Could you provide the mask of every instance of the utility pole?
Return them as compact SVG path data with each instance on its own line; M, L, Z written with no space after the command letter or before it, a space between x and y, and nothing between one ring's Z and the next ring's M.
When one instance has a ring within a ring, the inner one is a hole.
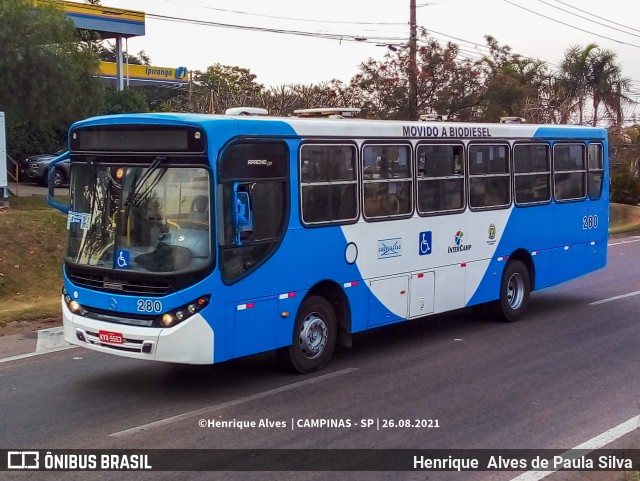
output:
M616 128L621 128L623 123L622 102L622 90L620 80L616 84Z
M409 120L417 120L418 116L417 107L417 51L416 0L410 0L410 25L409 48L409 70L408 74L409 78Z

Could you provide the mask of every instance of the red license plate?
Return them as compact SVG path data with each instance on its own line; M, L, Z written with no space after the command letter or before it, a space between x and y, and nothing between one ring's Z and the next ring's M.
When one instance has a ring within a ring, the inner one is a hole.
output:
M99 330L99 338L101 342L111 343L118 344L123 344L124 340L122 334L117 332L105 331Z

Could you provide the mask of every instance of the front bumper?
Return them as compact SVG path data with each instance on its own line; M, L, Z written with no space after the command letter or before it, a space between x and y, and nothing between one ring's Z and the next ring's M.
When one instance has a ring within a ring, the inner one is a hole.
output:
M214 357L214 333L211 327L200 314L196 314L185 321L172 328L158 328L134 326L96 320L84 317L71 313L63 299L61 299L65 340L72 344L101 352L137 359L189 364L212 364ZM117 332L122 335L124 343L102 342L99 337L99 331Z

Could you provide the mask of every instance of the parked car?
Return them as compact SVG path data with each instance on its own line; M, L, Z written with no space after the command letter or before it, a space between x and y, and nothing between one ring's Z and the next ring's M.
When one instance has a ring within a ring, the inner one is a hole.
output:
M67 150L63 149L53 154L41 154L29 156L21 162L20 169L20 178L25 181L37 183L44 186L48 186L49 165L50 161ZM58 187L68 183L70 175L70 160L66 160L57 164L55 168L55 186Z

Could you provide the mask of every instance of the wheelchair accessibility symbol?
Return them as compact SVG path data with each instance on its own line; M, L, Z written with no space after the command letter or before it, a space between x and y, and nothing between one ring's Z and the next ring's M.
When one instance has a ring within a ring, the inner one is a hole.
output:
M419 255L426 255L431 254L432 248L432 233L433 232L429 231L419 233Z
M120 269L128 269L129 267L129 263L130 255L129 251L123 250L119 250L118 252L117 250L116 263L116 267Z

